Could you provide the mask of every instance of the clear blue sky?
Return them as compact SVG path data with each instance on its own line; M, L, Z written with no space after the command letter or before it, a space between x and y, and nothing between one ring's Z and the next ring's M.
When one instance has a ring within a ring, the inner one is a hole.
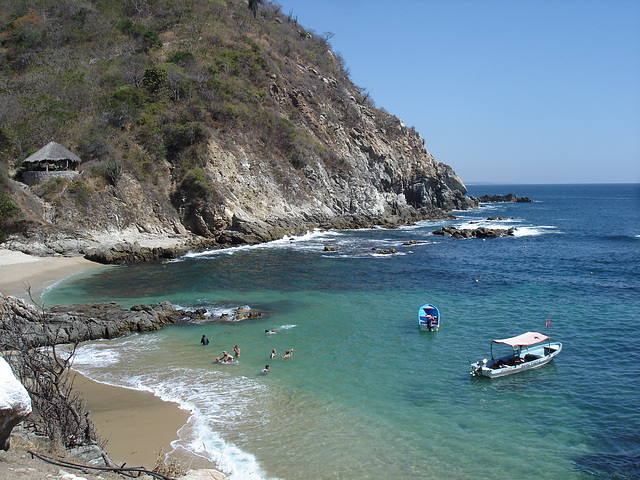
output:
M332 49L342 55L353 82L369 91L375 103L417 129L436 160L451 165L465 183L575 183L640 182L640 0L279 0L283 13L296 15L299 25L320 35L330 31Z

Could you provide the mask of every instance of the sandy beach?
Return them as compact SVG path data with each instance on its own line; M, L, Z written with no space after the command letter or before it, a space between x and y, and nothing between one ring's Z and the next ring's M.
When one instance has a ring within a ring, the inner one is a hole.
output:
M0 249L0 290L3 294L30 300L28 290L30 286L31 295L37 303L44 291L63 279L86 270L96 268L105 268L105 266L85 259L81 257L37 257L14 251L4 249Z
M160 457L172 451L171 442L178 438L177 431L185 424L189 417L189 412L181 409L175 403L163 401L151 393L106 385L91 380L75 371L74 388L85 401L93 422L101 438L107 441L105 448L112 460L119 465L125 463L129 466L143 466L148 469L153 469Z
M177 431L186 423L190 413L181 409L177 404L164 401L150 393L106 385L91 380L76 372L74 387L85 401L93 422L102 438L107 441L105 449L115 463L130 466L142 466L148 469L153 469L160 455L169 453L172 449L171 442L178 438ZM43 292L54 284L63 279L91 268L105 267L80 257L36 257L13 251L0 249L0 293L29 300L28 287L34 300L38 302ZM212 468L212 465L202 465L198 468Z

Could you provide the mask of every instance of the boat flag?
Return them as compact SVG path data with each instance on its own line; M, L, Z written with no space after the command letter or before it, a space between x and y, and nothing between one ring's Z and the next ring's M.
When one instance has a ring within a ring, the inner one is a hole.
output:
M550 319L549 317L546 323L546 328L549 328L550 324Z

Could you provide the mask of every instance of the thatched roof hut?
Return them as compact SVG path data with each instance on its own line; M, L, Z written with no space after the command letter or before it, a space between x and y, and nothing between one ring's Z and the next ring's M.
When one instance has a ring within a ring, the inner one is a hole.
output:
M38 170L42 171L57 170L76 170L81 161L80 157L61 145L52 141L42 148L24 160L22 165L25 170Z

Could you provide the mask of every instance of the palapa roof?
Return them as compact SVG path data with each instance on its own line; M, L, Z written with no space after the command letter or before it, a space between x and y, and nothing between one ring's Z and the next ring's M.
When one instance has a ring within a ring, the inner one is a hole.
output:
M25 159L23 163L35 163L45 161L53 161L68 160L75 163L81 163L81 158L63 146L53 141L42 148Z

